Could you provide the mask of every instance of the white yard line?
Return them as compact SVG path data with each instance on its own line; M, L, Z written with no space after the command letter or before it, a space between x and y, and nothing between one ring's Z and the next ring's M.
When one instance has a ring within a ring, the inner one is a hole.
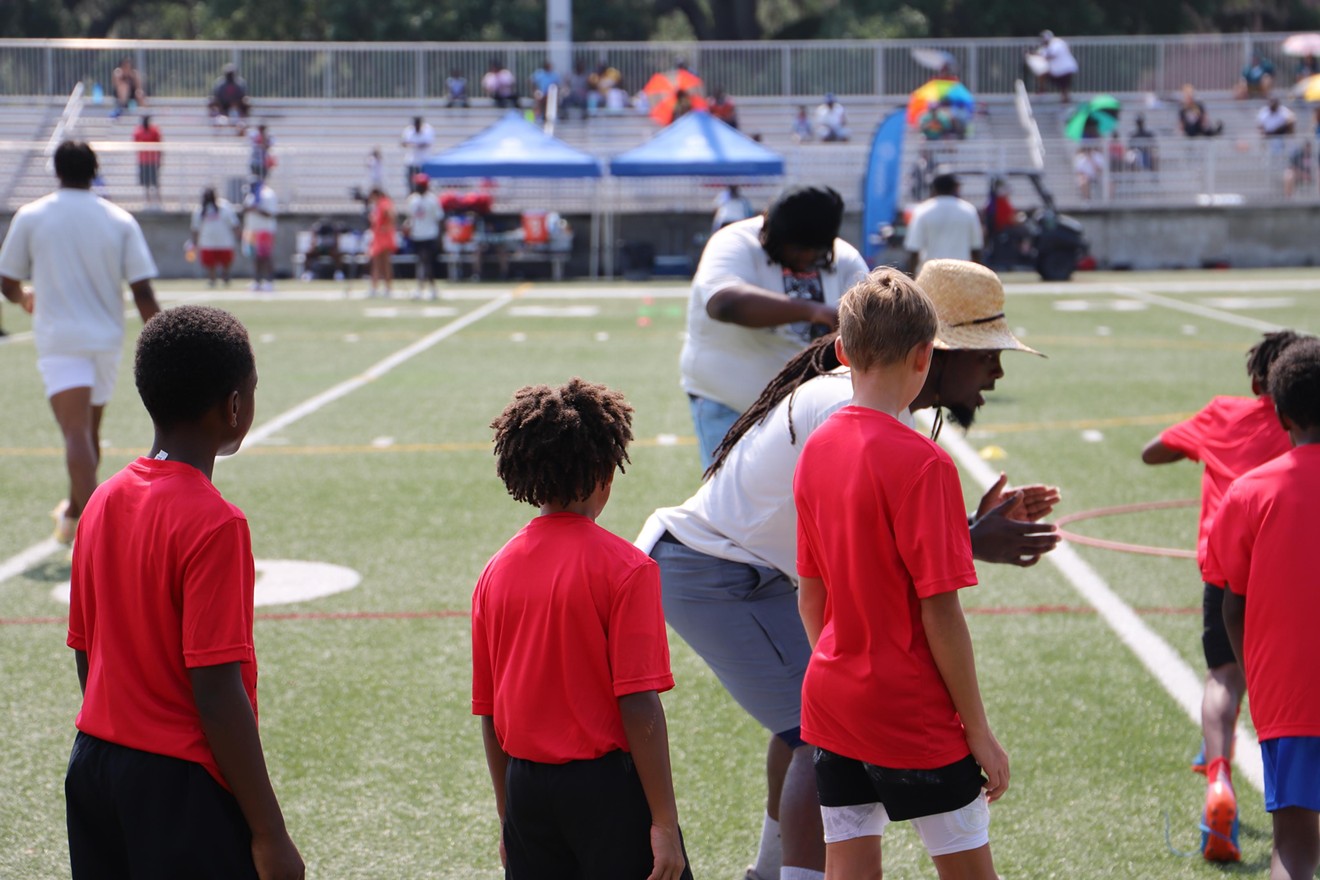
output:
M354 378L345 381L277 416L249 432L242 448L262 442L290 425L386 374L395 368L461 330L501 308L514 298L514 293L505 293L453 321L374 365ZM0 562L0 583L20 574L56 551L60 546L53 540L47 539L24 550L14 556Z
M1065 542L1045 557L1087 602L1094 607L1105 622L1200 729L1201 723L1202 678L1112 590L1100 575ZM979 486L986 490L997 481L999 476L961 435L953 431L944 431L939 441ZM1234 761L1239 770L1239 778L1245 778L1259 791L1264 792L1262 760L1254 732L1241 723L1237 728ZM931 417L923 412L917 415L919 422L929 431Z
M1007 293L1017 295L1098 295L1111 294L1120 289L1136 287L1148 292L1178 294L1223 294L1248 295L1260 293L1289 292L1320 292L1320 271L1314 279L1294 278L1239 280L1151 281L1135 283L1117 280L1102 282L1083 281L1060 283L1009 282L1004 285Z
M1194 303L1190 303L1149 292L1140 288L1127 286L1117 286L1113 288L1115 293L1145 302L1149 304L1162 306L1169 309L1263 332L1271 332L1283 329L1280 325Z

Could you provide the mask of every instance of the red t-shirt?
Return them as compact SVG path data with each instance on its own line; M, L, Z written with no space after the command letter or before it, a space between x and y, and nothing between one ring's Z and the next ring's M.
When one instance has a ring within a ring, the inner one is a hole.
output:
M614 750L629 750L617 701L620 696L647 691L665 692L673 687L657 564L637 548L578 514L564 513L535 517L492 558L476 584L472 605L473 715L493 716L500 747L511 756L551 764L595 758Z
M1208 537L1223 496L1231 482L1248 471L1288 451L1292 444L1279 422L1271 398L1263 395L1256 398L1217 396L1192 418L1166 429L1159 438L1164 445L1204 464L1197 550L1197 560L1205 582L1223 586L1223 575L1208 564L1206 549Z
M75 722L79 730L115 744L202 764L220 783L225 783L204 734L187 670L238 662L247 696L256 712L257 667L252 638L255 573L248 524L241 510L226 501L200 470L180 462L139 458L96 489L80 519L73 556L68 646L87 653L89 669L82 708Z
M1260 740L1289 736L1320 737L1320 688L1315 679L1320 666L1320 639L1316 639L1316 623L1320 618L1320 543L1316 539L1316 499L1320 497L1320 446L1308 445L1297 448L1249 472L1230 485L1210 535L1210 553L1227 579L1228 589L1245 597L1244 658L1252 719Z
M808 666L803 687L802 734L805 741L854 759L890 768L927 769L954 763L969 754L964 729L929 648L921 618L921 599L977 583L957 467L937 445L890 416L872 409L850 406L837 411L806 441L793 481L798 516L798 570L801 576L823 579L826 592L824 626Z
M152 126L145 128L139 126L133 132L133 141L140 143L159 143L163 140L158 127ZM138 161L140 165L159 165L161 161L161 151L153 149L146 149L138 151Z

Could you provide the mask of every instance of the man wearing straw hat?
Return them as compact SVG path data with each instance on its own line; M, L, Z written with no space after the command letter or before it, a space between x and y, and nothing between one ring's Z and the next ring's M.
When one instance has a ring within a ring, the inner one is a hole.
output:
M736 701L771 733L766 765L768 796L759 852L746 880L818 880L823 877L824 845L810 749L800 737L801 685L810 650L796 606L796 515L792 497L793 471L806 437L853 397L848 374L836 358L832 334L818 339L786 365L730 430L717 450L703 487L681 506L657 510L647 521L636 543L659 562L666 619L707 663ZM910 410L933 407L966 428L1003 373L999 355L1004 351L1036 352L1019 341L1006 325L1003 288L993 271L971 262L936 259L927 264L916 281L933 299L940 322L929 376ZM1058 501L1057 488L1039 485L1008 489L1002 475L969 518L974 557L981 561L1030 566L1057 545L1056 528L1039 522Z

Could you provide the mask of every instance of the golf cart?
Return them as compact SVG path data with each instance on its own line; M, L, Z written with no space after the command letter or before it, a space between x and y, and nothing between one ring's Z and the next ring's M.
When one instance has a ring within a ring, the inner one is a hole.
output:
M978 207L987 230L981 261L996 271L1035 270L1044 281L1060 281L1070 279L1079 262L1088 254L1089 248L1081 225L1075 218L1059 213L1041 172L1033 170L988 171L981 169L952 168L946 165L935 167L918 165L911 177L911 201L900 222L905 223L912 207L929 195L931 182L937 173L954 173L960 182L960 196ZM996 199L1007 198L1017 182L1013 211L1006 212L1011 219L995 222L1000 213L990 199L993 190ZM904 228L896 228L887 237L888 248L902 250Z

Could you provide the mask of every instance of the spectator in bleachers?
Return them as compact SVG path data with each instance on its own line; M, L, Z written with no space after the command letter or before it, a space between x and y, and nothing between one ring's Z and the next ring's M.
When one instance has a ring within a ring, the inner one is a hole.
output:
M1135 119L1136 126L1129 136L1128 142L1130 157L1130 163L1134 170L1143 170L1152 171L1157 170L1157 157L1154 142L1154 134L1147 129L1144 114L1138 114Z
M135 68L131 58L125 56L112 73L112 84L115 96L115 107L109 116L114 119L137 106L146 106L146 96L143 77Z
M715 199L715 209L712 222L712 233L726 226L756 216L750 200L741 194L737 185L730 185Z
M244 80L238 75L236 67L232 64L225 64L221 76L214 84L209 104L210 112L216 122L244 120L249 114L251 105Z
M434 269L444 212L437 196L429 190L429 176L420 172L414 179L414 189L407 199L404 216L404 230L409 238L416 261L416 297L421 298L425 286L431 300L438 298Z
M383 189L374 189L369 196L368 207L370 219L371 240L368 252L370 273L368 297L380 295L388 299L392 293L393 272L392 259L397 250L394 207L392 201Z
M1236 97L1243 99L1251 97L1269 97L1275 79L1275 68L1272 62L1257 53L1252 56L1248 64L1243 68L1240 81L1236 91Z
M846 112L844 108L836 99L834 93L826 93L822 104L817 107L815 120L816 124L816 131L821 141L831 142L845 142L849 140L850 134Z
M446 80L446 108L466 108L470 105L467 90L467 81L459 68L451 68L449 75Z
M675 97L670 124L676 121L681 117L689 112L693 109L693 102L690 93L685 89L678 89L675 93ZM642 112L646 109L640 102L634 105ZM641 97L645 97L645 93L640 93Z
M739 127L738 120L738 112L735 104L719 86L712 91L712 98L708 105L708 109L711 115L736 129Z
M139 150L137 158L139 183L144 189L145 200L148 205L159 209L161 202L159 175L162 158L161 150L153 147L146 147ZM159 144L162 138L159 128L151 124L151 116L143 115L138 126L133 133L134 142L144 144Z
M273 253L278 223L278 199L275 190L260 178L253 178L243 205L243 235L254 265L254 278L250 290L273 291L274 271L274 258Z
M1299 59L1295 74L1295 82L1299 82L1311 76L1320 74L1320 62L1315 55L1308 55Z
M798 105L791 131L794 141L798 143L809 142L813 140L813 131L806 105Z
M1079 66L1068 45L1062 38L1058 37L1050 30L1043 30L1040 35L1040 43L1035 53L1044 59L1048 66L1045 75L1037 78L1038 86L1047 83L1060 92L1062 103L1069 103L1072 82L1075 75L1079 71Z
M495 106L501 108L517 108L517 88L515 75L498 59L492 59L487 72L483 77L482 82L483 89L489 97L493 99Z
M1178 111L1179 125L1183 133L1188 137L1209 136L1219 135L1223 129L1222 120L1213 122L1209 119L1204 104L1196 98L1195 91L1191 84L1184 84L1182 91L1182 100Z
M197 252L201 266L207 271L208 287L215 287L219 273L226 288L230 282L230 272L234 257L240 223L232 205L226 200L218 198L214 188L208 187L203 192L201 205L192 213L189 242L193 250Z
M613 93L622 91L622 76L619 70L602 60L589 78L589 84L594 93L588 96L588 112L594 114L597 107L610 105Z
M1262 135L1268 138L1281 137L1294 134L1296 126L1296 116L1290 108L1282 105L1277 97L1271 97L1265 106L1260 109L1257 115L1257 126Z
M366 160L366 189L368 193L376 189L384 189L384 166L381 148L377 146L371 150ZM354 197L360 199L360 192Z
M551 60L546 59L541 67L529 77L533 87L533 97L535 118L539 121L544 121L547 116L547 103L551 89L555 88L557 92L563 88L563 83L561 75L555 71Z
M271 171L275 167L276 161L272 151L274 144L274 137L269 133L266 124L260 123L248 134L250 151L249 160L249 170L252 177L263 181L267 179Z
M1300 187L1310 188L1314 178L1315 159L1312 139L1307 138L1290 154L1288 166L1285 170L1283 180L1285 198L1291 198Z
M929 141L952 140L962 140L966 134L966 123L947 99L942 99L936 104L928 108L918 120L918 127L924 138Z
M566 92L561 105L563 109L576 109L584 119L588 114L590 95L592 91L590 76L587 72L585 62L579 59L575 62L573 70L567 77Z
M1104 169L1105 159L1103 152L1097 145L1086 143L1078 150L1074 158L1074 170L1080 197L1084 200L1090 200L1099 194L1100 179Z
M430 124L424 122L420 115L412 118L412 124L405 128L401 137L401 144L405 149L405 185L410 192L413 178L423 170L422 166L428 157L435 138L434 130Z

